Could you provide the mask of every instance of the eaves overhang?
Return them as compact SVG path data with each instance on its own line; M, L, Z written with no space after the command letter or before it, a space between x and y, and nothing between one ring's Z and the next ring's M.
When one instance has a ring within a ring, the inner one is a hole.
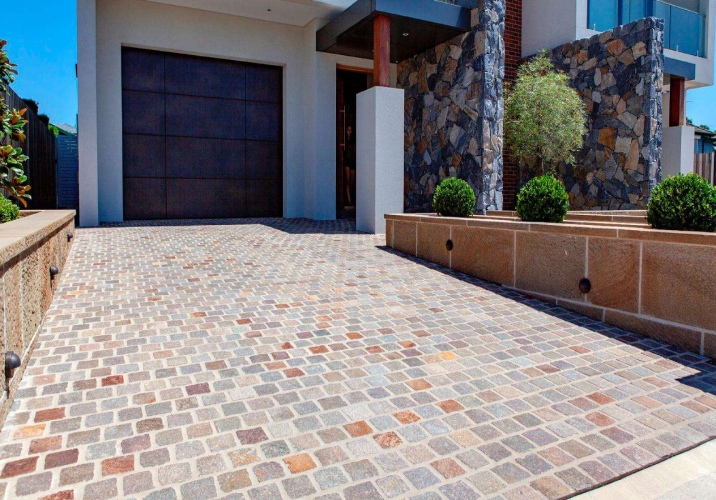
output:
M373 59L373 19L378 16L388 16L391 21L391 62L398 62L412 57L471 30L471 6L474 0L460 0L457 5L434 0L359 0L318 31L316 46L317 51L369 59Z

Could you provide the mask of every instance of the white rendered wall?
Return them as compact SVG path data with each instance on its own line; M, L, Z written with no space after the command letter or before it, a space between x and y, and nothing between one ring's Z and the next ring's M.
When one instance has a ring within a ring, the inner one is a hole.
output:
M357 161L356 183L357 187L357 201L356 227L358 231L376 234L385 234L385 214L394 213L403 213L404 167L404 91L400 89L380 87L375 87L357 95L357 123L356 127Z
M661 165L662 179L680 174L685 174L693 172L694 160L695 128L691 126L685 126L681 127L664 127L662 135L662 156Z
M304 29L304 49L305 55L304 72L304 121L303 125L305 146L304 151L304 217L319 220L332 220L336 218L336 149L336 71L339 64L344 66L368 69L373 67L373 61L329 54L316 51L316 31L325 24L326 20L315 20Z
M79 195L80 224L84 226L97 226L99 221L98 206L98 174L97 169L98 157L97 134L97 91L96 64L97 60L96 45L96 11L95 0L77 0L78 53L77 68L79 82L78 125L79 175L80 190Z
M95 17L91 10L96 1L96 56L91 56L93 36L80 25L80 88L80 124L85 134L79 141L96 150L97 162L92 162L92 154L83 153L80 159L82 210L86 212L88 225L99 221L121 221L123 217L121 47L126 46L282 66L284 71L284 217L335 218L336 132L336 65L371 68L372 61L315 52L315 32L320 24L317 20L304 27L299 27L140 0L80 0L78 20ZM96 69L88 64L84 60L96 61ZM96 138L91 132L95 122ZM96 111L92 111L92 103L96 103ZM92 221L93 206L96 215Z
M586 10L586 0L523 0L522 31L522 56L526 57L534 54L543 49L550 50L562 44L571 42L577 39L578 13L583 2ZM586 29L586 14L583 25Z

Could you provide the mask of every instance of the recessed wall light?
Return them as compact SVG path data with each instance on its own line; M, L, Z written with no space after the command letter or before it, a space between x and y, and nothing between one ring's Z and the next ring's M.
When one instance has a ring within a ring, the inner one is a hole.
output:
M404 37L408 37L409 35L409 33L408 32L404 32L403 35Z

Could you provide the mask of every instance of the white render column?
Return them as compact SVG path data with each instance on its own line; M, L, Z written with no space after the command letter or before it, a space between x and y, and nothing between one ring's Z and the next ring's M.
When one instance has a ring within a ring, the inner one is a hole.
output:
M79 165L79 213L81 226L95 226L99 225L98 206L98 140L97 129L98 123L97 100L97 48L96 25L96 0L77 0L77 7L78 51L77 58L78 92L78 143Z
M662 179L680 174L694 173L695 136L695 128L687 125L686 126L670 127L664 127L662 133L662 150L661 169Z
M358 231L375 234L385 234L385 224L384 215L390 213L403 213L404 199L404 90L385 87L374 87L357 95L356 160L356 211L356 227Z

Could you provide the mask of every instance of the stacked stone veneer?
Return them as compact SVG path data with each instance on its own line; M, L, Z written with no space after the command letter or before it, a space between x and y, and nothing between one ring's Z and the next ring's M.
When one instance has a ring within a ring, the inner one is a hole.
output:
M406 90L405 117L405 207L408 212L430 211L432 199L436 186L445 178L451 176L465 179L473 188L477 196L476 212L502 208L502 137L504 60L505 0L480 0L472 13L472 31L401 63L398 69L398 86Z
M579 152L574 165L562 165L557 169L570 195L572 209L646 209L651 190L661 179L660 165L662 125L663 36L663 20L647 18L586 39L565 45L551 51L549 55L557 68L568 73L574 87L583 98L588 118L588 131L583 149ZM523 168L521 182L535 173Z

